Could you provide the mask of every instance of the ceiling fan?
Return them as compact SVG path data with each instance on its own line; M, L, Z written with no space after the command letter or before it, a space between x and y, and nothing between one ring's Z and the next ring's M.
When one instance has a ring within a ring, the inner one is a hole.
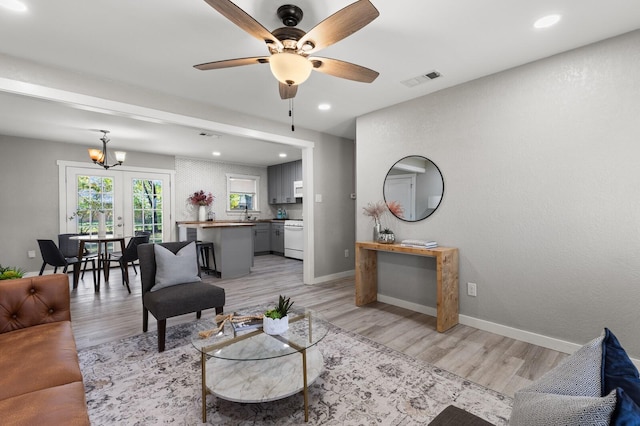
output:
M270 56L249 57L203 63L193 67L200 70L209 70L256 64L269 63L272 72L279 82L279 91L281 99L290 99L296 96L298 85L304 82L313 70L337 77L360 82L371 83L376 79L379 73L365 67L335 59L310 56L358 31L379 16L379 12L369 0L359 0L345 7L327 18L306 33L295 26L302 20L303 12L298 6L288 4L278 7L277 14L285 26L270 32L252 17L229 0L205 0L208 4L225 17L251 35L266 43Z

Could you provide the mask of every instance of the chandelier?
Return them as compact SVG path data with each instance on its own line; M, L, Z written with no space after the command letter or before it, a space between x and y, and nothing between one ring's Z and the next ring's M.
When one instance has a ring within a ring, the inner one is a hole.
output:
M91 159L94 163L107 169L114 166L121 165L125 160L126 152L120 151L115 151L116 163L110 165L107 163L108 159L107 148L107 142L111 141L107 138L108 130L100 130L103 134L102 138L99 139L102 141L103 146L103 150L88 148L89 154Z

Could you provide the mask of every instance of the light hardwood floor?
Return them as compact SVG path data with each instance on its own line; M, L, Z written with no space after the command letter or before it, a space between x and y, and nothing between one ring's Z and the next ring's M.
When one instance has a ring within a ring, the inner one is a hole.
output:
M302 262L277 256L256 256L253 271L250 275L237 279L221 280L208 275L202 278L226 289L226 311L232 311L246 306L275 302L280 294L288 296L299 306L304 306L320 311L335 325L362 335L386 346L454 373L469 380L510 396L516 391L542 375L567 355L561 353L459 324L445 333L436 333L434 317L378 302L362 307L355 307L354 278L347 278L312 286L302 284ZM132 279L132 295L122 285L120 272L113 268L108 285L103 283L100 293L93 292L93 281L88 273L71 295L72 324L79 349L142 333L142 306L139 276L130 268L129 275ZM167 326L196 320L195 313L167 320ZM203 311L203 318L214 317L214 311ZM150 315L150 331L155 330L155 319Z

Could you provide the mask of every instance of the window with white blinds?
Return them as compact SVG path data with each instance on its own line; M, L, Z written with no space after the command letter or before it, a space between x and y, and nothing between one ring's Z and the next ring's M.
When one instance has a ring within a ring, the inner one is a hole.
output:
M260 177L258 176L245 175L227 174L227 211L253 211L258 210L258 192Z

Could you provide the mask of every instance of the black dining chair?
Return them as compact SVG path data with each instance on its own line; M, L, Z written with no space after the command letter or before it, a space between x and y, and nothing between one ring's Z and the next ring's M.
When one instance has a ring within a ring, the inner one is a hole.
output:
M43 260L43 263L40 270L39 275L43 275L46 265L50 265L54 267L54 273L56 273L59 267L63 267L63 273L67 273L69 265L73 265L74 268L77 268L81 262L77 257L66 257L53 240L38 239L37 241L40 249ZM74 282L74 289L78 284Z
M64 254L65 258L77 258L78 256L80 241L78 240L70 239L72 237L81 235L77 233L64 233L58 235L58 244L60 251ZM84 262L81 278L83 279L89 262L92 262L93 277L95 283L96 277L96 266L95 262L97 258L97 253L90 253L85 249L82 258L79 262Z
M139 235L131 238L128 243L123 253L119 253L113 252L109 254L105 262L117 262L122 272L123 285L126 285L129 293L132 293L129 284L128 268L129 264L134 265L134 262L138 260L138 246L149 242L149 235ZM106 274L106 280L108 280L109 268L105 268Z

